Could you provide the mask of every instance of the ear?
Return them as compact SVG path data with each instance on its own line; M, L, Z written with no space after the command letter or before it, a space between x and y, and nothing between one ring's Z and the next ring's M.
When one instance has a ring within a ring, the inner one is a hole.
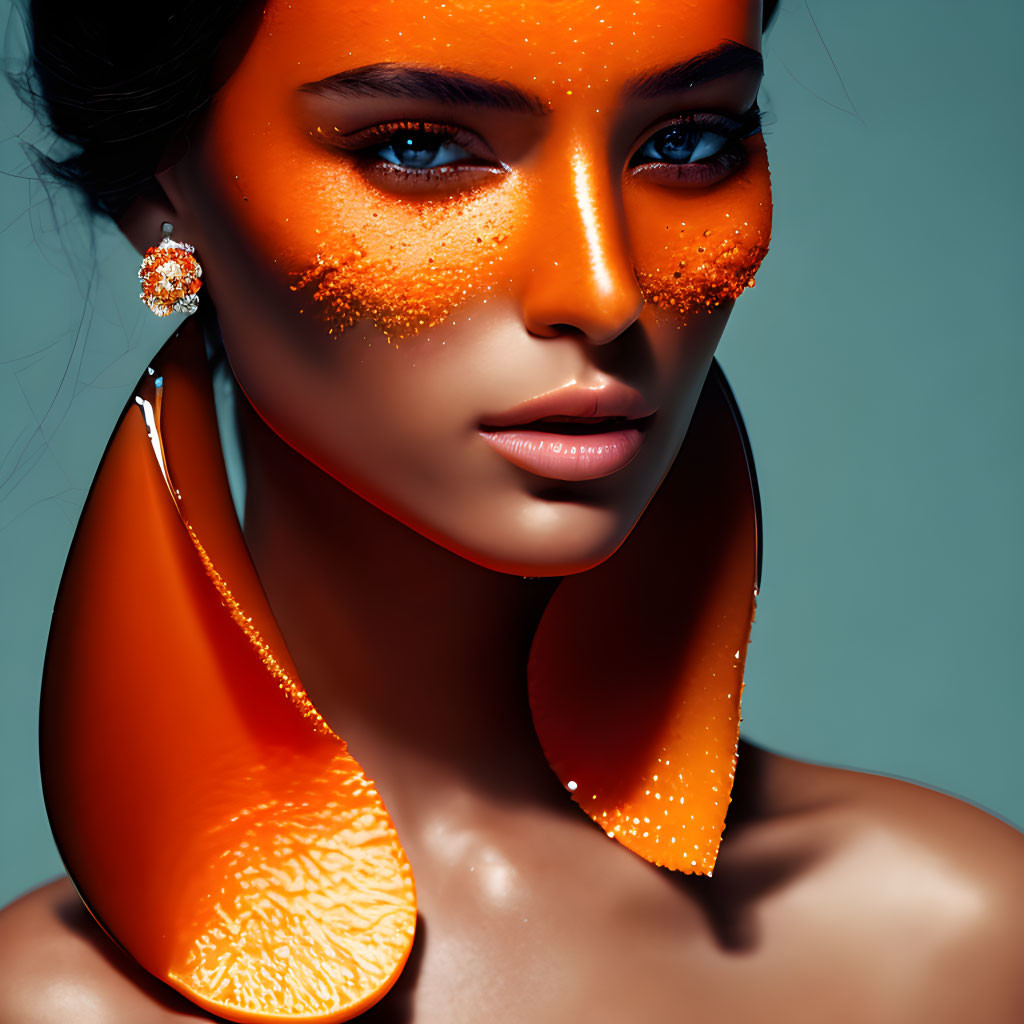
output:
M145 189L117 219L118 227L142 256L150 246L157 245L162 236L162 225L167 222L173 225L175 238L187 238L190 234L185 213L187 205L181 186L182 169L189 152L189 143L185 134L179 134L171 142L163 154L153 175Z
M162 236L162 226L165 222L176 223L176 211L173 204L159 184L154 180L144 193L135 198L122 215L117 218L117 225L141 256L146 249L157 244Z

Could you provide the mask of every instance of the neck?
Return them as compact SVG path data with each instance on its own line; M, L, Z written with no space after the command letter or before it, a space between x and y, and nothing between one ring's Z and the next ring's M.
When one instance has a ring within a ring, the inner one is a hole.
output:
M548 799L558 788L536 740L527 700L526 665L532 635L557 580L532 581L484 569L429 541L326 475L276 436L243 401L242 422L248 480L245 537L271 606L310 698L384 792L395 793L418 782L497 791L506 799Z

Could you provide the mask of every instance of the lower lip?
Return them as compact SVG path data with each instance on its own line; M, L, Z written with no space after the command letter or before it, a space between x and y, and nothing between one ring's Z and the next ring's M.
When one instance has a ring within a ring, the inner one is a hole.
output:
M480 431L480 435L488 444L516 466L543 477L567 481L581 481L601 478L620 471L634 459L643 444L645 432L636 426L603 433L569 435L529 429L516 429Z

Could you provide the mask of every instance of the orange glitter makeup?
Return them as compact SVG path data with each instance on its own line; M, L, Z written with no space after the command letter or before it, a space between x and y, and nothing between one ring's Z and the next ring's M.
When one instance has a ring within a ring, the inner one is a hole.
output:
M499 264L508 236L487 226L476 232L471 228L468 238L443 238L418 267L408 266L399 243L390 243L385 256L376 256L353 236L344 249L317 253L312 267L292 273L296 280L291 286L292 291L310 293L310 299L331 335L340 334L362 320L368 321L390 341L400 340L445 322L460 303L491 290L492 284L483 271Z
M341 30L333 4L312 0L297 19L284 4L271 3L245 61L221 95L217 124L214 174L229 172L227 197L256 250L271 258L303 316L322 321L332 339L360 324L394 342L448 322L456 309L482 301L514 302L549 276L550 294L575 294L616 305L607 285L636 287L657 310L683 315L734 300L750 283L768 247L770 201L760 139L746 140L747 164L707 188L676 187L633 173L624 141L608 164L608 138L647 138L655 125L686 111L721 110L739 120L756 95L756 75L728 88L679 89L665 101L630 98L629 83L679 64L691 52L713 52L727 40L756 45L760 35L757 6L675 14L616 2L587 12L535 2L509 3L472 18L474 36L465 36L469 4L456 0L440 8L415 0L403 0L385 17L368 13ZM520 106L479 106L457 90L447 102L394 78L406 74L460 75L521 96ZM402 130L469 151L416 173L381 153ZM576 187L581 165L587 169L588 200ZM665 224L674 224L667 246ZM697 235L712 231L702 246Z
M637 276L645 299L662 311L683 317L698 311L709 311L738 298L746 288L754 286L756 274L768 250L773 220L768 165L763 138L756 136L746 141L746 163L728 179L706 192L681 193L674 201L680 219L664 223L660 236L662 243L658 248L649 243L659 237L654 233L638 238ZM637 218L650 219L656 215L657 196L646 194L637 198Z
M646 300L661 308L683 315L696 311L713 309L724 302L737 299L746 288L754 286L756 272L768 251L768 243L759 228L746 226L720 238L714 237L722 232L708 228L696 234L682 250L674 269L660 267L652 272L638 271L640 286ZM680 227L680 235L685 237L686 225Z

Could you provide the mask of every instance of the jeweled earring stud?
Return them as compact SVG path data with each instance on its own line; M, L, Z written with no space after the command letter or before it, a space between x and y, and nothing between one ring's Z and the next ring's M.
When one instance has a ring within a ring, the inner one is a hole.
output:
M158 245L147 249L138 273L143 286L139 297L155 315L163 317L173 312L189 315L198 310L198 292L201 286L202 267L194 256L194 246L177 241L169 237L174 228L170 222L164 222L162 226L163 238Z

